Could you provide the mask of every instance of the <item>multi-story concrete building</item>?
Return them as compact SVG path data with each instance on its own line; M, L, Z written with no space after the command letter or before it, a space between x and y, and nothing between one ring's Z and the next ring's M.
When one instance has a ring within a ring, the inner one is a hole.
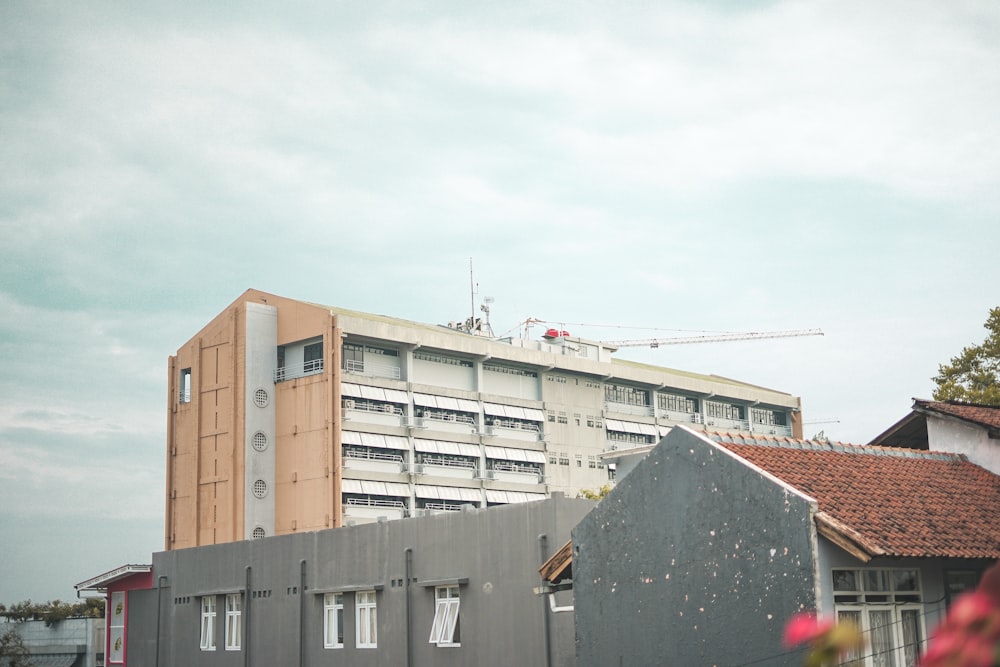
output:
M715 376L701 375L614 359L614 347L558 333L540 340L494 339L456 329L345 310L248 290L170 357L165 547L169 550L458 509L463 505L482 507L540 499L557 490L573 497L582 489L600 487L614 477L613 464L604 464L606 452L654 444L674 425L801 437L800 400L789 394Z

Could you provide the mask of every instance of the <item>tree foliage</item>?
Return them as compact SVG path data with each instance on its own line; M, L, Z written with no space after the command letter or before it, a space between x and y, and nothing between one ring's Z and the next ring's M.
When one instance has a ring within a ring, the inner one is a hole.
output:
M991 308L985 327L990 333L982 344L964 348L959 356L952 358L950 363L939 365L938 374L933 379L938 388L933 392L933 399L941 401L951 400L984 405L1000 405L1000 307Z
M609 494L612 488L610 484L605 484L605 485L596 490L586 489L581 489L577 495L577 498L584 498L584 499L600 501Z
M0 604L0 616L14 622L18 622L30 620L43 620L47 627L69 618L89 617L94 618L102 618L104 614L105 598L89 598L75 603L69 603L58 600L49 601L42 603L34 603L30 599L15 604L10 607Z
M24 644L22 638L15 627L11 627L0 634L0 662L7 667L34 667L35 663L30 659L30 652Z

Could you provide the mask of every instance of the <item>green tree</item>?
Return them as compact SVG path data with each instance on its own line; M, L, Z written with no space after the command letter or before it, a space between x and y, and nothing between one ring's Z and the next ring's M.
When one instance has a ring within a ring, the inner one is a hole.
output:
M0 635L0 664L4 664L7 667L34 667L35 663L30 659L30 651L24 646L22 638L15 628L9 628Z
M951 400L984 405L1000 405L1000 307L991 308L985 327L990 333L982 344L964 348L959 356L952 358L950 364L939 365L938 374L933 379L938 388L933 392L933 399L941 401Z
M600 501L609 494L612 488L610 484L605 484L605 485L596 490L586 489L582 489L577 493L577 498L581 498Z

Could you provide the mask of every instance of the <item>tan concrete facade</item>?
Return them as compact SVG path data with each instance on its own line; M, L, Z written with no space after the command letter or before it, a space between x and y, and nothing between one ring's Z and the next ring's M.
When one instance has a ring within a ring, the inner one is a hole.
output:
M278 342L322 336L329 360L323 373L275 385L274 482L275 532L279 534L340 526L340 495L333 490L339 487L340 455L339 422L340 406L339 379L335 378L340 347L329 343L340 338L333 313L321 307L250 290L217 316L169 359L170 375L165 548L171 549L248 539L242 528L246 518L246 365L245 361L247 303L260 303L279 308ZM190 369L191 384L187 402L183 400L180 382L185 369Z
M608 452L655 442L676 423L698 429L775 430L801 438L800 399L789 394L731 380L612 359L612 349L576 338L564 344L516 339L494 340L451 329L329 307L248 289L169 358L167 481L165 549L175 549L457 509L464 504L483 506L540 499L557 490L572 496L614 480Z

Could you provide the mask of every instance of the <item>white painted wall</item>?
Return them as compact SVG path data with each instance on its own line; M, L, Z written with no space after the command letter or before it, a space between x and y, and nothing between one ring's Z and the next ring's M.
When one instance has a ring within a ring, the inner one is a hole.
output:
M990 439L984 428L962 423L951 419L939 418L928 414L927 419L928 442L930 450L944 452L963 454L973 463L987 469L996 474L1000 474L1000 440Z

